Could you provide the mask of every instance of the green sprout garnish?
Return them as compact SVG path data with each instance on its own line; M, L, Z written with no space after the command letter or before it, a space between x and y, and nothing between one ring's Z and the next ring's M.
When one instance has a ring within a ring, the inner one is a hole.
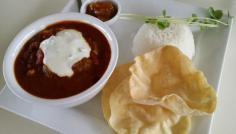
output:
M193 13L191 17L185 18L172 18L171 16L167 16L167 14L166 10L163 10L161 16L152 17L139 15L135 14L121 14L120 18L123 19L131 19L144 21L145 23L152 24L158 26L158 28L162 29L162 30L169 27L171 23L178 23L187 24L191 26L198 26L202 29L218 27L221 25L228 26L229 24L230 23L226 22L221 21L221 20L223 16L223 11L221 10L216 10L212 7L209 7L208 12L208 16L206 17L199 17L197 14ZM229 18L232 18L232 16L230 16L229 11L227 16L229 20Z

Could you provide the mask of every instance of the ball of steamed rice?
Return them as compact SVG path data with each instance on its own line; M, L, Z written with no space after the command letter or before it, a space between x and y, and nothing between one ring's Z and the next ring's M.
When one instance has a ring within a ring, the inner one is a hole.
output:
M191 30L189 26L184 24L172 24L167 28L163 30L159 29L156 25L148 24L143 24L138 31L134 38L132 50L134 55L137 56L141 55L147 52L151 51L151 50L164 45L170 45L175 46L180 49L183 53L191 59L192 59L195 53L195 48L193 35Z

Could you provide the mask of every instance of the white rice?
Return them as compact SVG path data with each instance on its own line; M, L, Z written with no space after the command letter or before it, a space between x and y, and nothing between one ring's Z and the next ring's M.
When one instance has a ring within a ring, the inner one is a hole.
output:
M186 55L191 59L192 59L195 53L195 48L193 35L191 30L188 25L180 24L172 24L167 28L163 30L159 29L157 26L150 24L143 24L138 31L134 38L132 50L134 55L137 56L145 53L152 50L152 49L157 48L164 45L170 45L175 46L178 48Z

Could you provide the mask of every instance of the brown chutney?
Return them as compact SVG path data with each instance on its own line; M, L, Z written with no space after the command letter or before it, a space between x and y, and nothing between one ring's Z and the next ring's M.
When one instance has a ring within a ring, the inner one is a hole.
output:
M116 4L115 6L115 3L108 1L98 1L96 2L91 2L86 8L86 14L92 15L93 16L99 19L104 22L109 20L113 18L117 13L118 12L118 8Z
M76 21L63 21L50 25L43 30L39 32L28 40L23 47L17 57L15 61L14 70L16 79L19 84L24 90L33 95L43 98L52 99L56 99L63 98L75 95L84 91L96 83L103 75L107 68L110 61L111 55L111 49L108 41L102 32L93 26L82 22ZM72 68L74 72L73 76L69 77L60 77L50 71L43 63L43 58L44 56L42 51L39 47L41 42L46 39L60 31L66 29L73 29L81 32L83 36L91 47L90 58L84 58L80 61L74 64Z

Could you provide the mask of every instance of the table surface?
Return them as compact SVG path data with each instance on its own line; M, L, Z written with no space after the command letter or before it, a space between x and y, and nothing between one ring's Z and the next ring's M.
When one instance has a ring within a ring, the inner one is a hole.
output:
M7 44L11 41L20 29L29 24L33 21L43 16L54 13L59 12L63 7L68 0L4 0L0 0L0 19L1 17L0 26L0 49L6 49ZM228 48L225 56L225 60L220 84L220 88L218 96L218 104L217 109L215 113L213 123L212 134L233 134L236 130L235 124L234 122L236 118L236 105L232 103L236 102L235 78L236 74L236 59L235 61L236 53L236 22L233 27L232 33ZM2 109L0 109L0 134L30 134L34 131L34 134L56 134L58 133L48 128L16 115ZM236 16L236 1L232 0L193 0L178 0L181 1L187 1L191 3L197 4L208 7L210 5L224 9L229 9L234 16ZM0 57L2 57L3 57L3 53L0 53ZM0 62L2 59L0 58Z

